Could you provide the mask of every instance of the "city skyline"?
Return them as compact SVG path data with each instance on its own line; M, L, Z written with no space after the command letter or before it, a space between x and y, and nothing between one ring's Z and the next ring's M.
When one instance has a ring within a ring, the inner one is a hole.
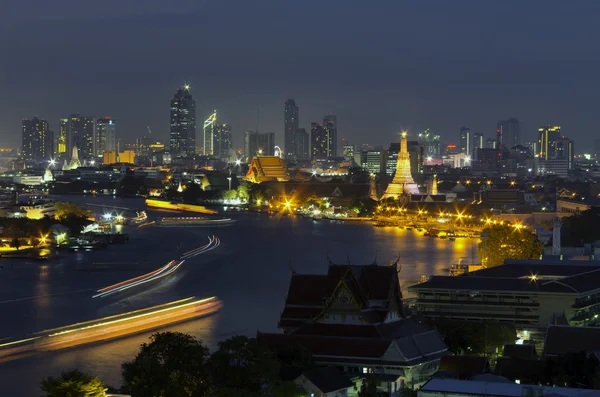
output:
M176 16L162 4L148 4L143 13L126 6L111 3L111 12L96 10L97 17L56 4L43 15L37 10L28 17L42 19L33 25L19 15L20 5L12 5L4 15L14 15L2 31L19 39L4 43L0 90L5 94L0 101L0 143L18 147L21 118L37 115L49 121L51 130L58 132L58 119L77 112L83 115L112 115L119 123L119 136L130 142L145 133L148 124L162 143L168 140L168 117L163 110L174 88L189 82L197 102L197 117L203 120L218 108L222 121L232 125L234 147L241 148L245 129L256 129L258 109L260 132L276 132L276 145L284 146L281 104L290 97L303 109L299 127L309 130L311 122L330 112L344 121L341 136L349 143L387 146L403 128L412 136L428 128L445 142L457 143L456 132L462 125L491 138L498 122L514 116L521 122L521 142L534 141L539 125L561 125L565 135L579 143L578 148L591 147L594 118L595 66L600 59L585 43L597 28L592 22L600 13L600 4L582 1L565 7L558 2L529 2L517 12L508 4L484 4L468 1L452 4L438 4L433 11L425 4L384 4L376 9L333 1L321 8L324 14L337 16L331 21L337 28L325 33L291 31L292 40L300 44L291 58L283 60L279 58L290 38L276 37L280 26L261 22L278 21L290 27L322 6L309 1L292 14L288 6L267 2L256 9L241 3L236 6L245 17L230 16L237 29L208 41L206 31L215 32L216 17L199 26L189 23L208 11L224 17L233 1L197 6L187 1ZM167 61L157 55L169 48L173 28L186 39L177 48L193 44L218 51L213 60L191 54L189 59ZM78 43L111 48L111 60L98 52L82 53L67 65L57 56L66 35ZM503 16L511 15L512 31L497 30ZM566 27L560 32L543 29L547 23L556 23ZM425 21L435 22L436 28L426 32L420 28ZM315 65L314 59L326 56L329 63ZM122 93L134 93L136 101L132 102ZM24 48L39 48L38 54L25 52ZM361 27L349 22L361 16ZM568 81L558 78L562 73L572 76ZM45 60L43 69L33 58ZM135 32L151 30L145 37ZM403 15L401 24L396 23L397 15ZM115 28L106 32L107 23Z

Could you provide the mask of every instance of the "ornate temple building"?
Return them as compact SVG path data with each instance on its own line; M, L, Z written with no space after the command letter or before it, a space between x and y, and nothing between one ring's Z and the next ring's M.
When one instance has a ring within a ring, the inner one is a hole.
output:
M257 156L252 159L247 175L243 179L253 183L272 182L285 182L291 179L287 168L283 159L278 156Z
M82 166L80 161L78 157L78 149L76 145L73 146L71 161L68 164L66 158L62 167L62 171L72 170L76 169Z
M407 143L406 132L403 130L401 140L400 151L398 154L396 170L392 181L387 188L381 199L392 198L397 199L403 195L419 195L419 190L417 185L414 181L411 173L410 156Z
M299 274L293 272L285 304L279 323L282 333L258 333L257 338L260 343L276 352L282 352L295 347L302 347L311 352L314 361L317 365L338 367L353 378L362 378L366 374L374 374L382 390L392 393L424 383L439 367L440 357L447 354L447 347L437 331L426 327L404 315L402 296L399 283L397 263L387 266L380 266L375 263L361 266L347 264L339 265L330 262L327 275Z

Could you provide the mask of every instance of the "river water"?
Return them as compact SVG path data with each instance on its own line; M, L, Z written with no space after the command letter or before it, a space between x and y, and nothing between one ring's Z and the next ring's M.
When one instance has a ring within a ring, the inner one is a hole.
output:
M0 337L21 337L34 332L194 296L199 297L218 296L224 303L223 310L215 315L166 328L193 334L213 349L220 340L239 334L254 336L257 331L276 331L277 321L284 304L292 268L299 273L326 273L328 264L327 255L336 263L367 264L377 258L377 263L386 264L400 256L402 290L419 281L422 275L446 274L450 264L475 255L476 240L459 239L452 241L424 237L416 232L391 228L377 228L368 223L348 223L306 220L299 217L283 217L252 213L230 213L237 222L233 227L217 228L185 227L124 227L123 232L131 236L128 244L111 246L106 250L77 253L62 253L60 258L50 262L4 260L0 272ZM0 388L2 395L40 396L39 381L45 377L75 368L97 374L106 384L120 386L120 364L135 357L140 344L148 340L149 332L113 341L55 352L41 353L26 358L0 363ZM154 270L185 252L208 243L207 236L213 234L221 238L221 245L216 249L188 260L173 276L148 290L126 297L92 299L95 290ZM136 199L73 197L61 198L81 205L95 204L89 208L99 212L112 211L132 216L135 210L144 209L144 200ZM148 211L150 219L181 214Z

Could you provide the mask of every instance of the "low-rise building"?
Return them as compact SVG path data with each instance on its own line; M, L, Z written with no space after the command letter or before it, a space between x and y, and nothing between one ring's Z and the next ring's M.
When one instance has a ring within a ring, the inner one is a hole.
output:
M304 389L310 396L317 397L347 397L349 390L354 388L355 384L341 371L335 367L323 367L311 370L304 373L295 380L295 383Z
M290 181L290 175L283 159L278 156L257 156L252 159L247 175L244 179L253 183L272 182L276 181L281 182Z
M508 261L503 265L485 269L459 276L432 276L428 281L409 287L409 291L417 293L416 308L420 315L430 319L451 318L455 320L474 321L495 320L512 324L519 330L544 331L549 324L594 325L599 323L598 318L600 314L600 262L582 261L557 261L553 262L533 261Z

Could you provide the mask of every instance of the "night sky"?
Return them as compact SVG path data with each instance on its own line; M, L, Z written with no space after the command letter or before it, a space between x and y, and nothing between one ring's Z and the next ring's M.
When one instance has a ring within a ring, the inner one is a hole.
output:
M564 135L576 140L576 152L583 153L598 133L600 69L600 1L516 0L435 1L241 0L120 0L86 1L64 0L22 0L4 2L0 14L0 144L16 146L20 143L20 118L37 115L47 118L56 132L59 118L77 112L92 116L114 116L118 136L130 142L150 127L159 141L168 139L169 101L177 87L189 82L196 100L198 124L214 109L233 127L235 148L243 147L243 130L256 127L259 108L261 132L276 132L276 143L283 144L283 102L292 97L300 107L300 126L309 129L311 121L319 121L329 111L338 115L340 136L349 142L388 145L402 128L413 134L427 127L442 135L443 142L456 142L462 125L491 136L498 120L516 116L522 123L522 141L531 140L540 124L562 124Z

